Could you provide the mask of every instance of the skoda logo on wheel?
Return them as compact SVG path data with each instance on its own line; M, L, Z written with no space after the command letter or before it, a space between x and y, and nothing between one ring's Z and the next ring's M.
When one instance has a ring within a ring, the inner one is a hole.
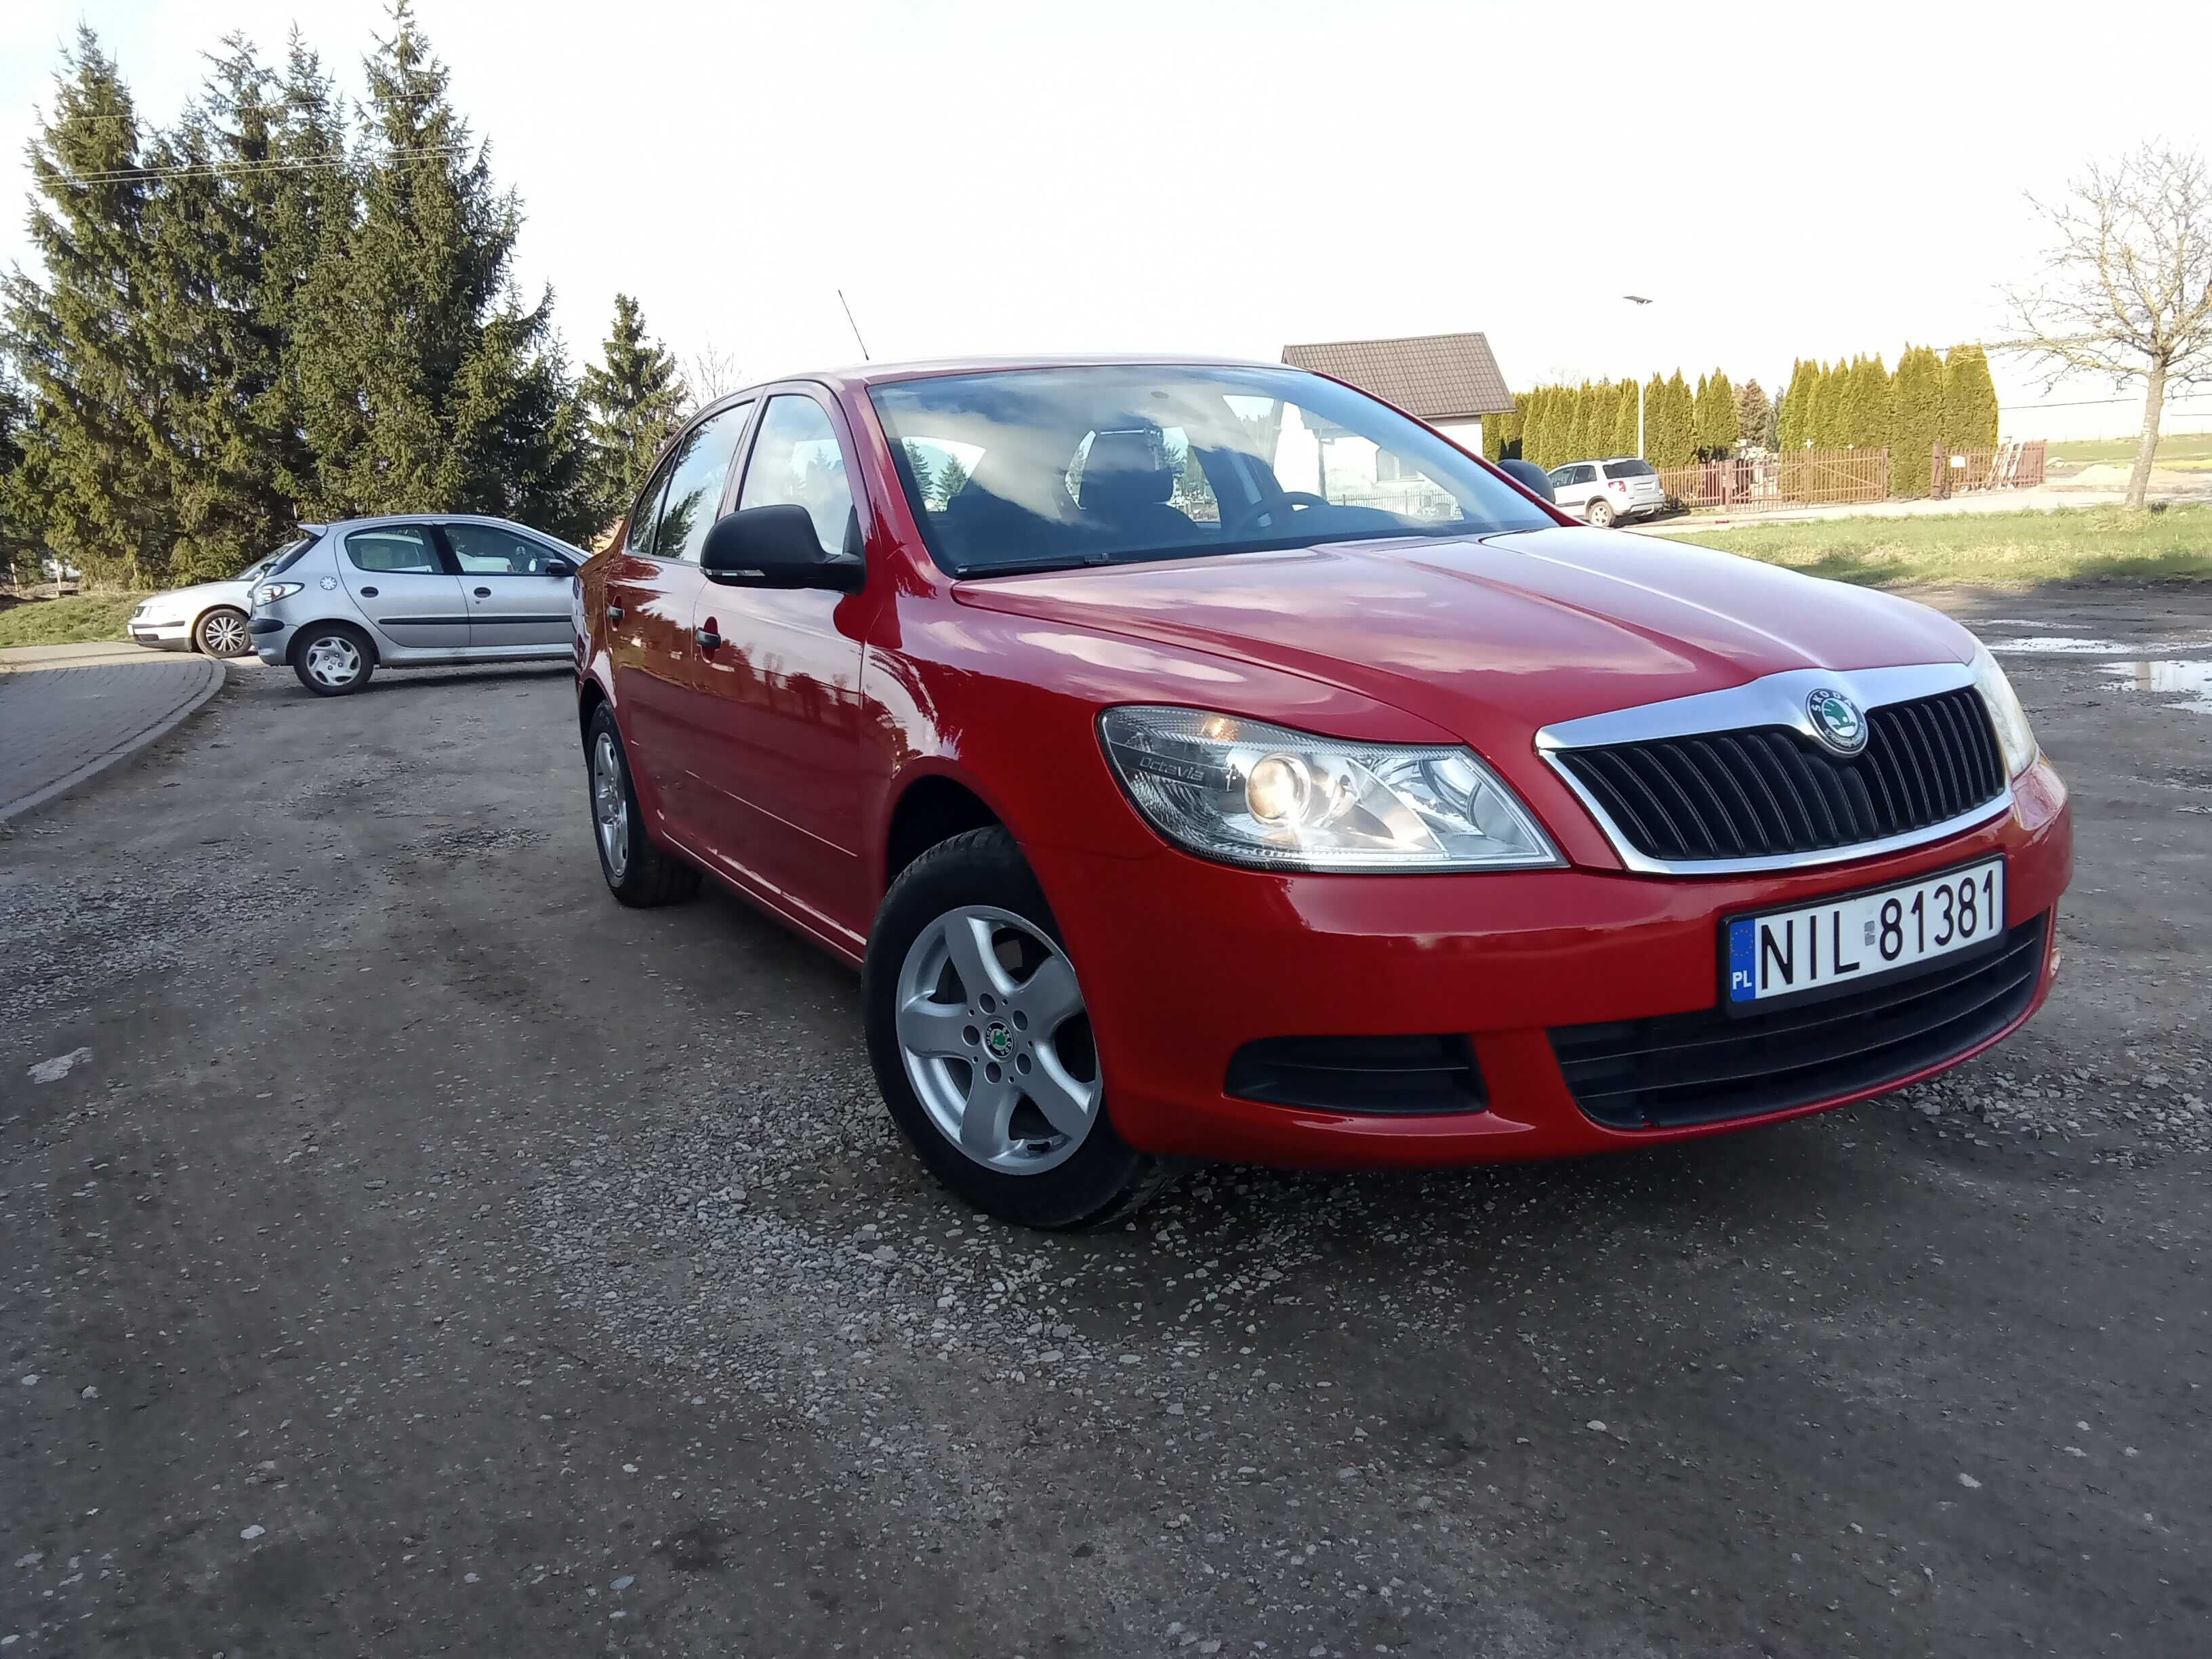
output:
M993 1058L1003 1060L1013 1046L1012 1032L1003 1022L993 1021L984 1033L985 1046Z
M1814 733L1826 746L1840 754L1854 755L1864 749L1868 737L1866 716L1856 703L1843 694L1827 687L1811 691L1807 700L1807 708Z

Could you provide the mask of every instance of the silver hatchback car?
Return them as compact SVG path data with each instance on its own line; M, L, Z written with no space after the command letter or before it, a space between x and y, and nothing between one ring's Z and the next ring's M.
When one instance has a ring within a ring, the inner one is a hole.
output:
M579 611L574 574L590 555L553 538L504 520L451 514L385 516L301 526L304 541L263 574L252 590L248 630L259 660L270 665L290 665L307 689L323 696L347 695L365 687L377 668L574 658Z

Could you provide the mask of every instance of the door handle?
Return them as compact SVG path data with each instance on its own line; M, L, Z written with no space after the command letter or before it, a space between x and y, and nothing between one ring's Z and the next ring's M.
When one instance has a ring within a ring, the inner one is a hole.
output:
M482 598L490 597L491 590L487 586L477 586L473 591L476 597Z
M605 610L605 615L610 623L619 624L623 619L626 614L625 608L619 605L609 605Z
M695 629L695 640L700 650L710 652L718 648L724 641L710 621L709 624Z
M379 591L377 587L366 586L358 590L362 597L377 597Z

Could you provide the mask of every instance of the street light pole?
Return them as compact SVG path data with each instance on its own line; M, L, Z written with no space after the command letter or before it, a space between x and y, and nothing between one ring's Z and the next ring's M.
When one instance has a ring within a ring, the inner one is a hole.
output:
M1645 399L1647 381L1640 373L1638 377L1638 455L1640 459L1645 458ZM1626 294L1623 298L1639 307L1648 307L1653 301L1649 297Z

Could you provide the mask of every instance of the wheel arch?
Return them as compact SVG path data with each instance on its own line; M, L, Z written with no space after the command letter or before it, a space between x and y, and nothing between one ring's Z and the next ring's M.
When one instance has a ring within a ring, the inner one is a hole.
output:
M325 616L295 626L285 651L287 662L296 665L304 642L318 629L326 627L342 628L356 635L365 644L372 665L381 665L381 653L373 631L355 619L340 616Z
M905 868L931 848L966 830L993 827L1012 829L1002 812L965 778L950 770L932 768L912 774L902 781L887 816L881 852L881 887L885 891Z

